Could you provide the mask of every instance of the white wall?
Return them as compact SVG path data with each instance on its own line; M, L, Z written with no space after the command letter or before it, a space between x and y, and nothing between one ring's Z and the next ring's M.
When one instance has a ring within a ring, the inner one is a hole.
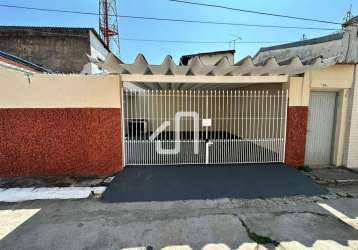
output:
M90 37L91 53L91 57L98 58L104 61L109 52L98 38L96 35L95 36L91 30L90 33ZM93 74L98 74L103 72L103 70L99 69L98 66L92 63L88 63L90 64L87 64L82 72L82 73Z
M345 137L343 162L346 167L351 168L358 168L358 90L357 83L358 77L357 66L356 64L355 74L355 78L353 86L349 94L348 112L347 119L347 123Z
M229 61L232 65L234 62L234 57L232 53L220 53L222 54L205 55L201 55L199 56L202 62L206 65L215 65L222 57L226 56L229 60ZM190 63L194 58L194 57L190 59L188 63L190 64Z

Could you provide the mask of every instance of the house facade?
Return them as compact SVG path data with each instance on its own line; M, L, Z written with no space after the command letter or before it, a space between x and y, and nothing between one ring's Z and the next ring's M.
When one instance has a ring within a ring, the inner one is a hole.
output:
M72 75L34 73L30 75L4 67L0 67L1 86L0 99L0 153L0 176L97 176L112 175L131 165L230 164L264 163L281 162L290 166L315 165L328 165L356 167L357 143L356 131L357 81L355 54L358 47L353 47L358 29L347 24L343 33L325 38L319 42L307 40L302 42L263 49L253 58L247 57L234 64L226 55L213 64L205 63L197 55L185 64L175 64L169 55L158 65L149 64L143 55L139 55L132 64L125 64L109 53L104 60L91 56L91 63L107 72L101 75L70 74ZM311 49L319 48L317 53L306 53ZM337 52L320 48L327 45ZM290 55L291 47L298 51ZM297 54L300 47L305 54ZM322 55L325 50L330 52Z
M339 166L358 167L358 145L356 117L357 110L356 103L356 90L355 86L356 76L356 67L358 60L358 46L357 27L358 19L355 17L344 24L341 32L317 38L305 40L293 43L284 44L265 48L261 48L254 58L254 63L263 63L273 57L283 61L287 60L290 56L297 56L303 61L308 61L316 57L320 57L324 59L331 58L336 58L336 65L327 69L320 73L314 72L306 72L304 77L310 79L310 85L306 87L307 91L303 104L308 111L304 118L307 122L307 130L305 148L305 164L310 165L328 165L333 164ZM317 81L317 77L322 77L326 79L323 82ZM322 102L319 107L317 107L318 102ZM337 84L332 84L335 80Z

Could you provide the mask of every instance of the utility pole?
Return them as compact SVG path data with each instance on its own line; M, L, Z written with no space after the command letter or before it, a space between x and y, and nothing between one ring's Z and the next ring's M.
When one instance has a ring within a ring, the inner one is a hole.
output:
M343 22L347 22L348 21L352 18L353 18L352 9L352 5L351 3L350 8L347 12L344 18L343 17Z
M300 41L301 39L301 41L306 40L307 40L307 38L306 34L302 34Z
M120 56L120 50L119 31L118 18L117 9L117 5L116 0L99 0L99 29L101 37L104 41L107 46L111 49L114 50L114 44L118 49L118 56Z

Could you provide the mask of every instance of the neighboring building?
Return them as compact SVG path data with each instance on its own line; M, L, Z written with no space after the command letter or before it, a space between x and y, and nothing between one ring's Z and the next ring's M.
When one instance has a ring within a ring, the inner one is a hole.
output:
M219 60L223 58L223 57L227 57L228 61L232 64L234 64L234 60L235 50L227 50L223 51L220 51L208 52L193 54L189 55L185 55L180 58L180 65L189 65L194 58L196 57L200 58L201 62L205 64L206 65L214 65L219 62Z
M0 50L54 71L60 73L80 73L93 74L100 73L103 71L95 65L90 63L88 56L104 60L110 51L98 34L93 28L78 28L56 27L38 27L16 26L0 26Z
M15 70L27 72L32 73L53 73L52 71L35 64L18 57L4 52L0 51L0 66L3 67Z
M358 167L358 92L357 81L358 45L358 17L355 17L343 24L343 29L341 32L317 38L305 40L297 42L262 48L257 53L254 58L254 63L263 64L271 58L275 58L279 63L283 64L293 57L299 57L303 63L309 63L316 58L328 59L332 59L336 60L336 65L332 67L333 71L326 70L324 73L326 80L319 85L311 72L305 72L305 78L311 82L310 88L305 105L309 105L308 126L305 151L305 164L322 165L328 165L334 163L350 167ZM337 160L337 145L344 144L341 149L343 152L343 158ZM353 86L351 89L346 83L351 77ZM341 83L333 87L331 83L337 79ZM339 140L337 138L343 131L345 136ZM347 97L350 102L343 102ZM346 122L339 119L344 119L347 116Z

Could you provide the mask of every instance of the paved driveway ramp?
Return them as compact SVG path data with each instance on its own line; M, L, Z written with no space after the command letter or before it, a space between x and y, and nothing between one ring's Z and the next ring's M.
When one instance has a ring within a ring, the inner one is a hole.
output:
M172 166L128 166L115 177L103 195L103 201L108 202L129 202L152 201L196 200L227 198L264 198L281 197L299 195L307 195L312 196L326 194L327 190L323 189L318 185L309 177L304 175L295 169L282 164L241 164L239 165L194 165Z

